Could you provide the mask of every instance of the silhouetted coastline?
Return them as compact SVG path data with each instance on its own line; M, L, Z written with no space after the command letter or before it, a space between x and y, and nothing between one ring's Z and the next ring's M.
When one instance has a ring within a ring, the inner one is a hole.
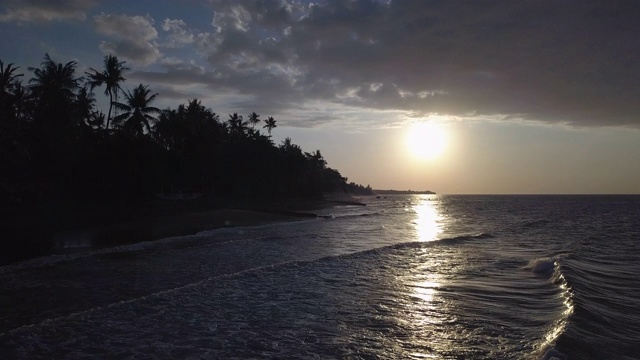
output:
M104 229L94 242L107 245L152 239L166 235L179 235L218 224L188 220L160 231L159 219L168 215L204 213L224 209L258 210L276 216L278 203L308 204L312 201L321 201L326 193L371 194L371 188L350 182L336 170L329 167L320 151L305 152L288 137L278 145L270 137L277 124L273 116L263 118L253 111L245 118L234 111L225 121L195 98L176 108L158 109L153 104L158 94L142 83L129 90L124 89L125 75L130 69L114 55L104 57L104 70L91 68L80 77L76 62L56 63L47 53L39 68L27 68L34 76L23 85L24 73L15 64L0 62L0 173L4 174L0 186L0 224L4 231L0 249L0 264L51 253L60 247L59 235L84 229ZM94 91L100 89L109 100L107 115L97 109ZM116 224L141 223L132 227Z
M401 195L422 194L436 194L435 192L427 190L423 191L405 190L383 190L376 189L372 190L372 192L378 195L397 195L395 194Z

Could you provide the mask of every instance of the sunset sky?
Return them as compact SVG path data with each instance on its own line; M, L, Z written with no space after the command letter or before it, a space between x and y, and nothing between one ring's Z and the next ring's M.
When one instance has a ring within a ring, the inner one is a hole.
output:
M633 0L539 0L309 1L287 0L218 1L192 0L0 0L0 61L17 64L27 80L32 76L27 67L38 67L46 52L57 62L78 61L79 77L90 67L100 69L106 53L127 61L132 71L126 74L125 90L144 82L158 95L156 107L174 107L196 97L225 120L231 112L275 117L274 142L289 137L308 153L319 148L330 165L352 181L377 188L429 190L444 193L640 193L640 2ZM108 108L101 89L95 89L100 108Z

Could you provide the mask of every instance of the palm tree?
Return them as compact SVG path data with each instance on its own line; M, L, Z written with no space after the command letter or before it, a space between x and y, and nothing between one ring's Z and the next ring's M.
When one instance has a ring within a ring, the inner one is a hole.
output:
M79 125L86 125L90 121L96 119L92 117L95 102L96 101L93 93L85 86L81 88L77 95L75 110L76 110L78 118L77 118Z
M20 68L13 66L13 63L10 63L5 67L1 59L0 61L0 93L3 97L4 94L12 91L15 86L18 82L17 78L22 76L25 74L14 74L15 71Z
M229 127L230 132L234 134L245 134L247 129L248 123L247 121L244 121L242 116L237 114L238 113L232 113L234 114L229 114L229 118L227 122Z
M75 78L75 71L77 62L71 61L65 64L59 63L55 63L46 53L44 60L41 64L41 68L34 68L30 67L29 70L34 72L35 77L28 81L32 84L30 87L34 95L42 101L51 101L64 100L69 101L75 99L75 90L79 87L79 83L83 78Z
M0 116L1 114L0 122L9 120L8 117L15 118L16 111L15 107L17 94L22 88L18 77L24 76L21 74L15 74L15 72L18 68L13 66L13 63L10 63L5 67L1 59L0 61Z
M32 107L32 100L31 94L28 88L24 86L19 82L17 82L13 90L12 104L15 115L17 119L25 120L30 118Z
M276 122L276 120L272 117L268 117L268 119L264 120L265 124L263 127L263 128L267 128L267 130L270 138L271 136L271 132L273 128L277 127Z
M282 141L282 142L280 146L279 147L282 152L293 156L299 156L303 157L303 153L301 148L297 145L292 142L291 138L287 137Z
M14 73L18 68L14 67L11 62L5 67L3 62L0 59L0 157L4 166L7 161L8 155L12 146L17 138L20 129L19 122L15 121L18 117L17 103L16 98L23 89L17 78L24 75Z
M255 124L256 125L261 122L260 121L259 117L261 116L254 112L253 111L250 115L249 113L249 123L251 124L252 128L255 128Z
M105 130L108 130L111 118L111 114L114 101L118 101L118 93L123 90L120 86L120 82L127 80L123 77L123 73L132 69L125 66L126 61L119 61L117 57L113 55L109 55L104 57L104 70L101 72L90 67L91 72L86 73L89 78L89 82L92 91L96 87L105 85L105 89L104 94L109 96L110 103Z
M75 78L75 73L77 62L71 61L64 64L54 62L46 53L44 59L40 68L28 68L33 72L35 76L29 80L29 86L34 102L33 120L42 124L40 128L44 135L49 136L54 136L50 131L61 132L65 136L70 134L63 129L75 125L73 120L74 104L77 97L76 92L83 77Z
M326 167L327 162L326 161L323 157L319 149L309 154L307 154L307 157L313 166L319 169L325 169Z
M86 122L91 127L96 129L96 130L101 128L104 123L105 118L105 114L101 111L93 111L90 115Z
M154 113L160 113L160 109L150 106L150 104L158 94L151 94L151 90L143 84L139 84L132 92L126 92L124 95L126 103L114 102L113 105L124 112L113 119L114 123L128 132L134 135L142 135L144 132L145 127L147 132L151 132L151 123L158 120L149 114Z

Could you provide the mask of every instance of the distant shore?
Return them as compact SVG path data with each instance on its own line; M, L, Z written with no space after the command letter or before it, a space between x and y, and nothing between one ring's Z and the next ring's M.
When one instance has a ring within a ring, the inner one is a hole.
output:
M430 195L432 194L436 194L435 192L427 190L422 191L406 190L390 190L392 189L386 190L374 189L373 192L374 193L378 195L391 195L398 194L402 195L421 194L426 194Z

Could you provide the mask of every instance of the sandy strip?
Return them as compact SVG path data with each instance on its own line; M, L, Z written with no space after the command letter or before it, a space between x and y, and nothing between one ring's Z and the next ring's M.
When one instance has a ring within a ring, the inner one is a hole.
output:
M141 220L115 224L90 230L88 235L95 247L101 247L153 240L176 236L196 234L201 231L226 227L255 226L308 219L317 217L314 213L296 212L257 211L233 209L219 209L206 211L159 216Z

